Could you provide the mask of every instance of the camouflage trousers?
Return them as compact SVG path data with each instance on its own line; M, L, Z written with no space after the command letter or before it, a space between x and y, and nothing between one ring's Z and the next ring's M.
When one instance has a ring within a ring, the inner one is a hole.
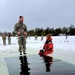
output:
M11 45L11 39L8 39L8 45Z
M8 45L11 45L11 40L8 40Z
M3 45L6 45L6 39L3 39Z
M24 36L19 36L18 38L19 50L21 53L22 51L25 52L26 48L26 37Z

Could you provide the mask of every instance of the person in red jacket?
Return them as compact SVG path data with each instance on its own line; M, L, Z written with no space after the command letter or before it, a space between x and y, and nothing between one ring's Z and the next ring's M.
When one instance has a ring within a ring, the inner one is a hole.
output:
M49 34L46 36L46 40L44 44L43 49L39 51L39 55L43 56L42 55L52 54L53 52L53 45L52 41L51 34Z

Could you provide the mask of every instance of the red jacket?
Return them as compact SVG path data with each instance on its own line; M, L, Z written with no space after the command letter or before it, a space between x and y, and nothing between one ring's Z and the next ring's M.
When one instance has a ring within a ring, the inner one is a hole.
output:
M53 52L53 47L52 38L51 38L47 40L46 41L43 48L45 51L46 52L50 54Z

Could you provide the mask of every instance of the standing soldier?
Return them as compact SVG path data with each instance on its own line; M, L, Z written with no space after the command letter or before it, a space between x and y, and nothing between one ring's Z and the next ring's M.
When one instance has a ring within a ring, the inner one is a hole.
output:
M8 45L11 45L11 36L9 32L8 35Z
M4 32L2 35L3 45L6 45L6 34Z
M35 35L35 40L37 40L37 35Z
M26 25L23 23L24 19L24 17L22 16L19 17L19 22L15 24L14 29L15 33L18 35L18 39L19 49L20 55L22 55L22 50L25 55L26 53L25 54L26 48L26 41L27 29Z
M68 35L66 35L66 40L68 37Z
M43 39L43 35L41 35L41 42Z
M30 36L29 34L29 38L30 40Z

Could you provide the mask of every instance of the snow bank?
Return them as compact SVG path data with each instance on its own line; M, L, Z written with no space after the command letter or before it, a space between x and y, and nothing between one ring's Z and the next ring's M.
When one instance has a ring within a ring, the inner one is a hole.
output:
M0 75L9 75L8 69L6 64L3 58L0 58Z

